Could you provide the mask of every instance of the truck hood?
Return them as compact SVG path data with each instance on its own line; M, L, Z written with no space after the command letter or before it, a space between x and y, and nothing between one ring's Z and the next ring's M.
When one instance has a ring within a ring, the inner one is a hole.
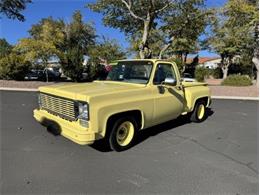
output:
M39 91L45 93L51 94L57 96L65 97L65 98L81 100L86 101L90 97L102 95L112 94L117 93L128 90L134 90L136 89L145 87L145 85L136 84L132 84L120 82L102 81L93 81L95 82L87 83L65 83L47 86L41 87L39 87Z

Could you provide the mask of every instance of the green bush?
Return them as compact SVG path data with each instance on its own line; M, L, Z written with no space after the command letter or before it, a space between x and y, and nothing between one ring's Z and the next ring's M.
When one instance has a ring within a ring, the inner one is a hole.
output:
M206 77L209 76L209 69L202 67L197 67L195 70L195 79L200 82L203 82Z
M223 73L221 68L218 67L218 68L212 70L212 76L216 79L221 79L223 77Z
M25 57L22 55L20 55L13 53L10 54L0 59L0 79L10 79L19 80L23 80L25 75L29 70L30 66L31 68L31 63L25 60Z
M249 65L241 65L240 67L240 71L242 75L249 75L252 79L254 76L254 66L253 68L251 64Z
M249 77L245 75L230 75L220 84L230 86L247 86L252 85L252 81L251 81L250 77Z

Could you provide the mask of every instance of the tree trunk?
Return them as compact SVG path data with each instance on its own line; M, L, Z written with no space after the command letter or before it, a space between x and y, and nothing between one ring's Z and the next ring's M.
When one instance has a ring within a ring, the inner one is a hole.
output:
M222 62L222 67L221 67L223 75L223 79L226 79L228 75L228 73L229 67L232 61L232 57L228 56L230 57L222 57L221 64Z
M258 87L259 85L259 60L258 56L254 56L252 60L257 70L256 86Z
M161 50L159 55L159 59L162 59L164 53L171 45L173 41L174 37L171 37L169 41Z
M148 41L147 41L151 27L151 26L153 19L150 15L149 13L147 17L147 18L144 22L144 28L143 32L142 41L140 45L139 46L139 54L141 59L150 58L152 53L148 45Z
M180 51L180 57L182 64L184 64L184 60L183 53L184 52Z
M222 66L223 78L224 79L226 79L228 74L228 66L224 66L223 68Z
M188 53L186 52L185 51L184 58L184 64L186 65Z
M259 21L255 23L254 40L255 40L254 47L254 55L252 61L254 64L257 70L256 86L259 87ZM259 5L259 1L256 1L256 6L258 9Z
M49 80L48 75L48 69L47 68L48 64L47 66L48 62L48 61L45 60L44 63L45 70L46 82L50 81Z
M46 69L46 82L50 82L49 81L48 69Z
M184 73L186 69L186 65L184 64L183 63L182 72L180 73Z
M159 55L159 59L162 59L163 53L169 48L171 44L169 43L165 45L161 50Z
M180 58L182 62L182 69L181 73L184 73L186 69L186 53L183 54L183 52L180 52Z

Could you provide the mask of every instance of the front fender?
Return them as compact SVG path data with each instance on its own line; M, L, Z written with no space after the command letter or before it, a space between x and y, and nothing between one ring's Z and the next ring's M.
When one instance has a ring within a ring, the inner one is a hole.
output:
M109 118L115 115L118 115L131 112L136 111L140 112L141 116L141 129L143 129L145 124L144 114L143 111L139 110L139 108L123 109L123 108L119 110L115 110L107 112L101 115L105 116L101 118L103 118L103 120L101 120L101 122L99 126L99 131L100 129L99 134L103 137L105 137L108 123Z

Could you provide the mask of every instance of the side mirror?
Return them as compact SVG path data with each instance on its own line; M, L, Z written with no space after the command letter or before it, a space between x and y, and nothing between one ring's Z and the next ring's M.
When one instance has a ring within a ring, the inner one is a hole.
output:
M177 83L175 79L171 78L165 78L165 80L161 83L163 84L172 85L176 85L176 83Z

